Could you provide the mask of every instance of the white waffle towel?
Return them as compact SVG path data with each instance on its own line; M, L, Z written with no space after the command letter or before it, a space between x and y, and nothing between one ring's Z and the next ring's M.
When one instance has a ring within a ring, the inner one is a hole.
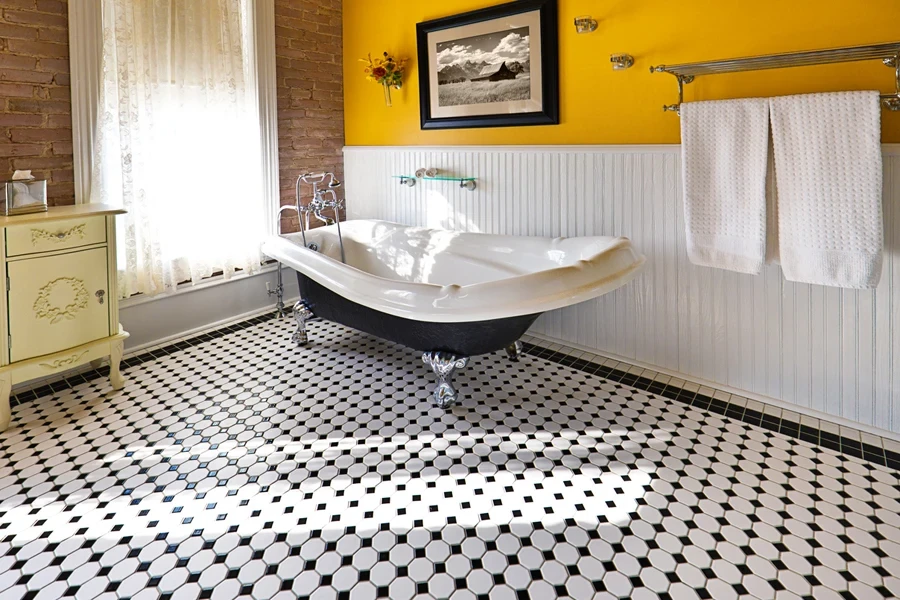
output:
M881 277L883 244L881 126L879 92L864 91L790 96L770 99L770 104L775 160L780 261L786 278L791 281L849 288L863 289L876 287Z
M682 103L681 110L682 161L687 250L690 261L697 265L755 274L761 271L766 255L766 179L769 131L769 106L766 98Z

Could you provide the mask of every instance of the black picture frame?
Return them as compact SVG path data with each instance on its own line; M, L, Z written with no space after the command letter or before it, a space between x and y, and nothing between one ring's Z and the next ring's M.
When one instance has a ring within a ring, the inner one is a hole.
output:
M558 28L558 0L517 0L512 2L416 24L420 96L421 130L548 125L559 124L559 51ZM510 16L540 10L541 59L540 64L542 79L542 110L534 112L510 113L436 118L432 116L430 70L435 67L429 61L428 34L434 32Z

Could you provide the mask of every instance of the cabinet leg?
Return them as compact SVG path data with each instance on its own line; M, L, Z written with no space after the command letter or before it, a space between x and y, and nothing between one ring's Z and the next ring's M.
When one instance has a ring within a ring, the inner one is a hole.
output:
M0 374L0 432L4 431L8 428L11 418L10 396L12 387L12 377L10 373Z
M91 361L90 362L91 367L95 369L99 369L102 365L103 364L103 360L102 358L98 358Z
M114 390L121 390L125 385L125 381L120 372L120 363L123 355L124 341L119 341L112 343L111 347L110 362L110 382Z

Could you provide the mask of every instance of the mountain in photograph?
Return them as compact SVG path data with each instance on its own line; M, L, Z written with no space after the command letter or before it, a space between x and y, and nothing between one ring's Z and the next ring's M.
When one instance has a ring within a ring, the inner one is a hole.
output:
M478 62L472 61L468 61L464 63L447 65L438 72L438 84L457 83L471 80L479 76L482 72L490 63L483 61ZM525 62L511 61L507 61L505 66L513 73L517 74L530 71L530 60L523 61Z

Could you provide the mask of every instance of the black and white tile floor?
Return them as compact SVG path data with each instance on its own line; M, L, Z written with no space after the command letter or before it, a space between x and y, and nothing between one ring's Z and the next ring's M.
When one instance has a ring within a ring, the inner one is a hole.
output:
M83 377L19 397L12 428L0 437L0 600L24 598L166 598L457 599L642 598L876 599L900 596L900 483L891 452L848 435L845 453L825 447L824 429L807 428L821 446L802 439L800 425L753 416L748 406L691 390L689 402L667 383L534 347L515 365L499 354L476 358L456 379L465 400L448 413L430 406L432 380L416 353L329 323L311 324L312 345L299 351L290 344L291 322L262 318L128 361L128 387L115 394L101 377Z

